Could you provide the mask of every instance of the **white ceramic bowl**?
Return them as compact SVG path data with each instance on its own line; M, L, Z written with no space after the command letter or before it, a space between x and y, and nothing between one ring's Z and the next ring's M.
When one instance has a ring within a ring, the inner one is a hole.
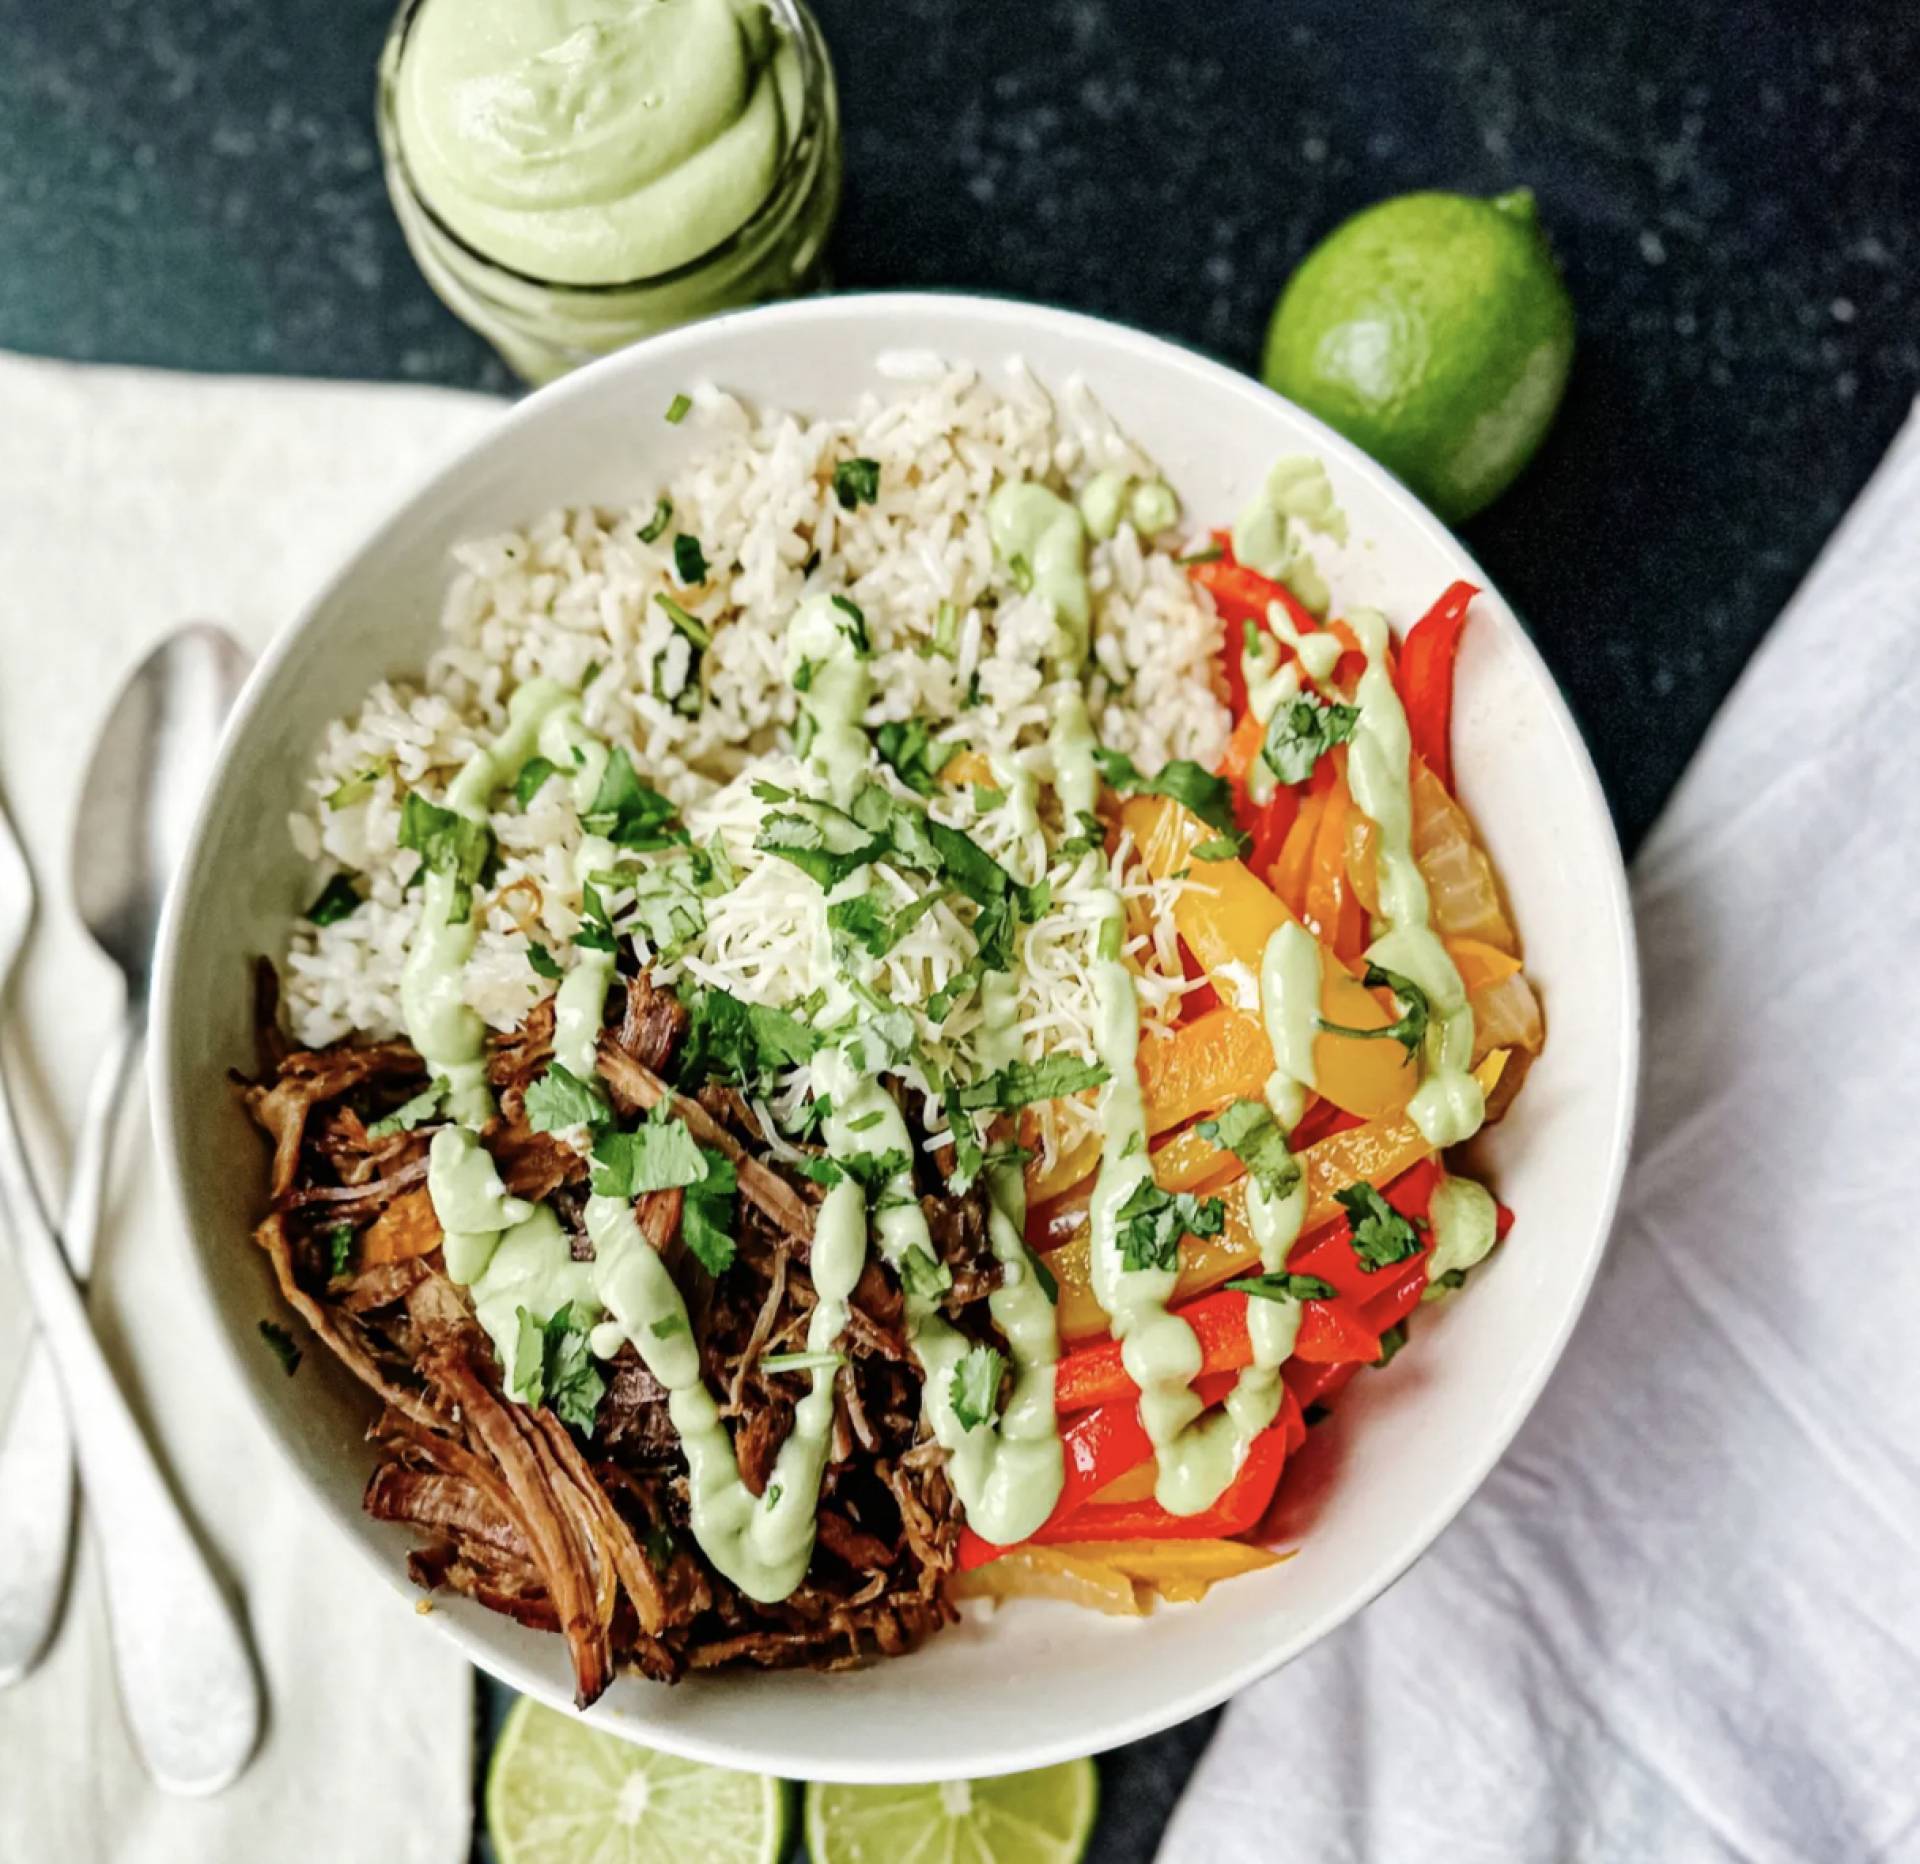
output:
M693 1757L805 1778L892 1781L987 1775L1109 1748L1199 1713L1297 1655L1377 1595L1435 1540L1507 1446L1558 1358L1603 1251L1626 1155L1636 1075L1639 1000L1621 859L1592 766L1547 670L1505 603L1488 588L1460 655L1455 728L1459 785L1505 877L1551 1034L1512 1116L1483 1140L1484 1163L1520 1219L1514 1236L1461 1300L1422 1316L1416 1344L1387 1374L1360 1378L1291 1476L1298 1556L1188 1605L1121 1622L1047 1602L983 1609L912 1657L844 1673L727 1674L666 1686L622 1679L590 1714L597 1725ZM266 1150L226 1090L226 1070L251 1065L249 969L257 953L279 954L310 882L284 826L326 721L354 706L375 678L417 672L434 642L451 545L561 504L648 499L700 434L660 419L673 394L700 377L775 406L834 413L876 384L876 355L927 348L1001 379L1015 356L1056 386L1075 373L1161 465L1191 513L1224 523L1275 456L1306 450L1325 458L1355 541L1330 567L1343 604L1375 603L1404 628L1455 577L1487 582L1450 533L1382 469L1314 420L1245 377L1165 342L1078 315L957 295L824 298L734 315L653 339L583 370L516 406L367 541L262 661L234 714L162 941L151 1061L159 1140L201 1279L243 1384L318 1503L410 1600L407 1531L363 1515L368 1397L319 1350L291 1381L259 1346L257 1321L280 1312L265 1259L248 1240L265 1195ZM565 1707L573 1687L564 1644L449 1596L420 1624L520 1690Z

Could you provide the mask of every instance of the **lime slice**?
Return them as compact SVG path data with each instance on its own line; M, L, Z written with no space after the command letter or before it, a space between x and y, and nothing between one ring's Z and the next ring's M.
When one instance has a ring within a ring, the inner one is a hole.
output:
M909 1858L916 1864L1075 1864L1084 1856L1097 1812L1098 1786L1094 1763L1084 1759L1027 1772L980 1780L904 1786L807 1785L803 1826L811 1864L893 1864Z
M510 1711L491 1760L485 1796L487 1823L500 1864L767 1864L779 1864L789 1840L790 1795L783 1781L689 1761L639 1747L523 1697Z
M1266 383L1316 414L1397 473L1445 519L1458 523L1505 490L1536 450L1562 398L1574 346L1574 316L1567 292L1536 218L1533 197L1525 189L1491 200L1441 193L1408 194L1367 208L1328 234L1301 262L1275 308L1261 367Z

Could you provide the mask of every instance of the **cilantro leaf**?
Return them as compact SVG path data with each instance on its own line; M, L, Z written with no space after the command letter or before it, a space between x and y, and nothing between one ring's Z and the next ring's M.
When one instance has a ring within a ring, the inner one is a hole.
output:
M303 1356L302 1351L286 1329L268 1320L258 1322L259 1335L280 1361L283 1371L290 1377L297 1369Z
M980 985L986 974L985 964L977 957L960 968L947 983L934 991L929 997L924 1007L929 1018L937 1025L942 1025L957 1003Z
M1286 1135L1263 1102L1239 1098L1214 1117L1200 1122L1197 1131L1219 1148L1235 1155L1247 1166L1250 1175L1269 1197L1280 1197L1291 1191L1300 1181L1301 1167L1289 1148Z
M400 846L420 853L422 870L450 877L449 923L461 923L472 914L472 887L489 867L494 854L494 838L488 825L434 804L416 791L409 791L403 804L398 836Z
M873 736L878 753L908 787L920 795L930 796L936 793L939 773L961 747L950 741L936 740L925 720L915 717L902 722L889 722L876 727Z
M592 1150L593 1167L591 1189L593 1195L628 1200L644 1193L691 1186L702 1182L707 1174L705 1154L685 1124L671 1116L648 1119L633 1131L609 1130L597 1134Z
M656 592L654 600L677 630L689 640L696 649L704 650L712 644L712 634L706 623L672 598L663 593Z
M836 593L829 597L831 606L846 618L837 624L840 633L849 641L859 659L871 658L872 648L863 610L847 597Z
M1186 1193L1167 1194L1149 1175L1142 1178L1116 1214L1123 1265L1127 1270L1174 1270L1178 1264L1178 1246L1182 1235L1209 1236L1221 1233L1225 1220L1224 1206L1219 1197L1200 1199Z
M351 915L363 902L363 897L351 877L344 873L335 873L326 883L307 910L306 917L316 927L329 926Z
M1348 1215L1352 1251L1363 1268L1377 1270L1408 1259L1420 1252L1421 1244L1415 1225L1391 1206L1371 1183L1362 1181L1334 1193L1335 1200Z
M892 913L871 893L830 903L826 919L837 951L857 946L877 958L886 956L914 925L938 904L938 893L929 893Z
M968 1111L986 1109L1010 1112L1034 1102L1050 1100L1104 1084L1111 1076L1104 1064L1057 1053L1032 1064L1020 1059L955 1091L956 1105Z
M1319 1021L1319 1027L1324 1032L1361 1040L1390 1039L1401 1043L1410 1058L1417 1056L1426 1036L1431 1018L1429 998L1421 987L1402 975L1369 961L1363 979L1366 988L1388 988L1405 1007L1396 1021L1378 1028L1360 1029Z
M599 1124L607 1120L611 1111L605 1094L596 1079L583 1080L557 1061L552 1063L545 1074L526 1088L524 1099L526 1120L533 1132L560 1133L577 1126Z
M673 827L675 808L667 798L639 780L626 749L617 745L611 749L605 770L591 805L580 819L585 832L603 836L620 847L638 852L657 851L685 841L685 832Z
M860 503L871 504L877 501L880 468L878 462L869 458L857 457L836 463L832 475L832 490L842 510L853 511Z
M690 1024L679 1072L681 1080L695 1083L714 1076L748 1088L758 1086L771 1071L805 1063L820 1047L820 1036L792 1012L772 1006L747 1003L715 985L699 991L689 1004Z
M1041 1255L1028 1250L1028 1264L1049 1304L1058 1307L1059 1286L1056 1278Z
M1333 1284L1317 1277L1281 1272L1230 1280L1224 1285L1229 1289L1244 1293L1251 1297L1275 1301L1291 1301L1326 1300L1335 1298L1337 1291Z
M955 1166L947 1181L950 1192L957 1196L969 1190L985 1164L985 1157L970 1114L963 1106L957 1085L948 1079L942 1086L942 1099L952 1138Z
M722 1275L735 1259L736 1247L732 1231L737 1175L734 1165L722 1152L703 1147L700 1154L707 1170L701 1180L684 1190L682 1238L691 1252L712 1277Z
M1347 704L1329 704L1312 694L1304 693L1277 707L1268 722L1260 756L1280 782L1291 785L1307 780L1320 757L1335 745L1349 740L1358 719L1358 708Z
M566 1423L583 1431L590 1431L607 1383L593 1361L588 1343L588 1329L574 1324L572 1302L567 1302L542 1324L524 1307L518 1308L512 1395L529 1404L545 1403Z
M935 1301L952 1286L952 1273L945 1263L939 1261L917 1245L910 1245L902 1256L897 1270L903 1291L909 1296L931 1302Z
M1233 834L1214 837L1195 844L1190 852L1194 858L1210 861L1220 861L1239 858L1244 855L1250 845L1250 838L1244 834Z
M528 949L528 961L537 976L550 981L558 981L564 974L563 969L546 946L537 941L529 940Z
M708 580L709 566L699 539L685 533L675 535L672 548L677 576L683 585L691 586L703 584Z
M955 1364L951 1377L950 1397L954 1412L963 1429L970 1431L990 1422L997 1413L999 1386L1007 1365L1006 1357L990 1345L974 1345Z
M671 520L673 509L671 500L663 496L657 501L652 515L647 524L638 528L637 535L641 542L650 544L658 540Z
M1117 792L1166 796L1180 803L1205 824L1228 836L1236 832L1231 783L1185 758L1169 762L1153 777L1144 776L1126 755L1097 745L1093 755L1108 785Z
M1379 1355L1373 1363L1376 1368L1385 1368L1407 1343L1409 1336L1409 1328L1406 1322L1402 1321L1387 1329L1379 1337Z
M427 1087L366 1128L367 1136L372 1139L382 1139L403 1132L411 1131L436 1111L449 1086L446 1076L435 1076Z
M350 1273L356 1233L351 1223L339 1223L321 1233L328 1249L329 1279L338 1279Z
M523 810L528 807L549 778L556 773L557 766L544 756L537 755L528 759L519 772L514 785L514 793Z
M839 850L829 847L826 830L816 818L783 809L765 816L755 846L758 851L779 856L802 870L827 892L860 868L886 856L891 848L887 837L879 834L856 846Z
M862 1185L869 1195L884 1188L892 1179L909 1170L911 1163L909 1153L897 1148L874 1152L855 1152L834 1161L842 1172Z

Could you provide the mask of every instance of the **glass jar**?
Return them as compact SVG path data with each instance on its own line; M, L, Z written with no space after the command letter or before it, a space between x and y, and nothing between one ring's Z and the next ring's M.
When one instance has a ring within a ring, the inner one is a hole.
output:
M425 6L455 4L458 0L404 0L388 35L379 65L377 120L387 186L409 248L429 283L448 308L490 342L512 369L529 383L539 384L651 333L760 301L804 293L820 282L825 244L839 204L842 164L837 96L833 73L818 26L802 0L763 0L773 28L795 61L797 107L783 112L787 148L758 207L699 255L654 274L607 283L560 283L504 263L456 233L417 185L403 145L398 87L412 29Z

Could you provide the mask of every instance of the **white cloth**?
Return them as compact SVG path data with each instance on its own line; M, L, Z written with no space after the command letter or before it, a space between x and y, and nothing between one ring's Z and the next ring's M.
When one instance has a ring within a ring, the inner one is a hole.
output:
M110 970L79 929L66 891L67 839L85 757L122 678L163 632L189 617L214 618L257 651L364 531L433 463L492 418L496 403L438 391L175 376L0 358L0 781L37 878L42 908L19 982L4 1053L48 1204L57 1209L86 1077L117 997ZM222 1359L158 1197L144 1119L129 1120L101 1242L92 1303L103 1335L199 1524L240 1586L268 1688L267 1735L248 1773L221 1798L190 1803L162 1796L143 1776L118 1717L101 1601L84 1556L57 1645L30 1679L0 1695L0 1859L26 1864L341 1864L455 1864L467 1856L471 1830L472 1672L328 1527L255 1424ZM26 1329L13 1265L0 1246L0 1404L7 1402Z
M1915 416L1736 689L1634 868L1646 999L1644 1099L1623 1210L1588 1311L1538 1409L1483 1490L1423 1562L1367 1613L1233 1705L1168 1829L1162 1864L1507 1864L1507 1860L1656 1864L1732 1859L1844 1864L1920 1858L1920 1381L1912 1332L1920 1317L1914 1043L1920 1039L1920 415ZM1660 626L1687 626L1685 589Z

